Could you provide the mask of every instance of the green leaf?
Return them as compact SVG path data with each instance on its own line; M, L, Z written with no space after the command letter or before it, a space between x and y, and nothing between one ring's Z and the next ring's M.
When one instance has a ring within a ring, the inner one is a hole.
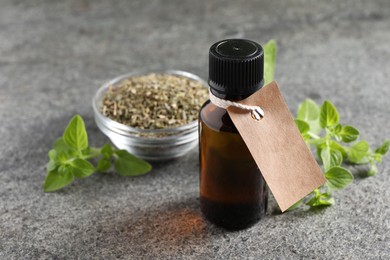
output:
M378 170L377 169L377 168L376 164L371 164L371 166L367 173L367 176L372 176L376 175Z
M294 120L296 125L299 130L300 133L303 134L307 134L305 133L309 132L310 128L309 124L304 121L299 119L296 119Z
M361 141L350 147L349 151L348 156L349 161L353 163L360 164L368 163L369 161L368 155L369 153L369 144L365 141Z
M346 148L341 145L337 142L333 140L327 140L327 142L325 141L321 143L318 144L316 148L317 148L317 154L318 158L321 158L321 153L322 149L323 149L329 146L330 148L334 150L337 150L342 153L343 159L347 158L348 154Z
M343 126L340 124L336 124L338 125L334 126L333 131L333 133L337 135L338 134L340 134L341 130L342 132Z
M320 133L321 129L319 124L319 120L320 108L314 101L310 99L307 99L299 105L297 115L297 119L304 121L309 124L310 128L310 132L316 134Z
M58 151L54 149L53 149L49 151L48 155L50 159L48 164L47 165L48 172L54 170L57 166L67 164L68 160L72 159L72 155L63 151Z
M264 77L265 85L273 81L274 77L275 66L276 56L276 43L274 40L270 40L269 42L264 45L263 44L264 54Z
M303 121L299 119L294 119L296 125L301 134L301 135L304 140L308 140L311 139L310 135L308 133L310 129L310 128L309 124L304 121Z
M81 151L87 148L88 146L88 138L83 119L79 115L75 115L69 123L64 132L63 137L64 142L69 146L77 150L77 151Z
M53 160L48 160L50 161L46 164L47 172L50 172L56 169L58 166L57 162Z
M341 135L340 137L340 133L342 130L342 126L341 124L337 124L337 125L331 127L327 127L326 130L330 135L328 136L332 137L333 136L338 142L342 140Z
M108 143L101 148L88 147L88 138L83 119L79 115L75 115L67 126L62 137L56 140L52 150L48 152L49 160L46 166L48 173L43 187L45 192L59 189L69 184L76 178L84 178L91 175L96 171L108 171L111 167L111 159L113 155L115 159L115 166L119 174L125 176L134 176L144 174L150 171L152 167L149 163L135 157L124 150L115 151ZM96 168L87 160L95 158L99 158L98 164Z
M77 158L70 162L71 170L71 171L75 177L82 178L87 177L94 173L95 169L93 165L88 161L80 158Z
M58 164L67 164L68 160L70 160L72 157L73 156L64 152L59 152L61 153L58 153L56 158L56 162L58 162Z
M323 163L325 171L327 171L332 167L341 165L343 158L342 153L339 151L328 146L321 150L321 159Z
M307 202L306 204L312 207L330 206L334 204L335 203L333 198L331 197L325 196L321 196L319 197L314 197Z
M62 137L60 138L59 138L55 141L52 151L53 149L56 153L50 151L49 157L50 159L50 156L54 157L55 155L55 160L57 163L58 164L66 164L68 160L70 160L75 157L77 157L77 151L71 147L67 145L64 141Z
M101 153L100 149L95 148L91 147L87 147L86 149L82 150L82 154L83 156L87 156L88 158L92 158L97 157L101 155Z
M49 192L57 190L62 188L68 185L73 182L74 178L74 176L69 172L60 174L58 171L50 171L47 176L44 184L43 187L44 192Z
M349 185L352 181L353 180L353 176L350 172L350 171L342 167L337 166L329 169L325 174L325 178L327 179L327 183L330 188L335 189L342 189Z
M111 167L111 163L108 159L104 158L100 160L99 161L97 165L96 170L96 171L100 172L104 172L110 169Z
M374 160L379 163L380 162L382 161L383 155L379 153L374 153L373 156Z
M57 151L53 149L49 151L48 156L50 160L55 161L57 160Z
M57 153L61 152L70 153L75 152L75 149L74 149L65 143L64 139L61 137L54 142L53 149L57 151Z
M71 166L67 164L62 164L60 165L59 165L58 169L58 173L61 174L67 174L71 173L71 169L70 168Z
M336 150L340 151L343 157L344 158L348 157L346 149L341 145L335 141L331 140L333 141L330 141L329 146L331 148L335 150Z
M380 153L378 154L384 155L389 151L390 145L390 140L386 140L380 147L375 150L375 153Z
M340 138L341 136L342 141L348 143L354 141L358 138L360 133L359 132L357 129L351 126L345 125L347 126L342 127L341 131L339 132Z
M310 121L317 120L319 117L320 109L318 105L312 100L311 99L307 99L299 105L297 115L297 119L299 119L305 121Z
M312 207L318 207L329 206L334 204L334 200L328 192L324 193L322 193L317 189L313 191L315 195L307 202L306 201L306 205L308 205Z
M105 144L101 149L101 154L103 154L103 155L106 159L111 157L113 155L113 151L112 147L108 144Z
M115 150L116 159L115 164L115 168L120 175L125 176L136 176L144 174L150 171L152 168L150 164L130 154L125 150L117 150L116 152Z
M323 128L332 126L336 126L339 122L339 115L336 108L334 106L330 101L326 100L321 107L320 116L320 126Z

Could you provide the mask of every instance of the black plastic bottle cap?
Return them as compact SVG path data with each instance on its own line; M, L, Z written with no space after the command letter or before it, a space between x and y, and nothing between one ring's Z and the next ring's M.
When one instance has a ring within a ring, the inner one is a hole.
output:
M213 94L220 98L236 100L242 99L248 97L262 87L263 83L264 65L264 55L263 48L258 43L244 39L228 39L217 42L210 47L209 56L209 78L208 82Z

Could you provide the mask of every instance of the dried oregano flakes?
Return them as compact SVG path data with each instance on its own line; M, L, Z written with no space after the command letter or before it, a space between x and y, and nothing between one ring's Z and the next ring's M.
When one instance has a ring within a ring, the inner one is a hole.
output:
M191 122L197 120L199 110L202 105L208 98L208 92L206 87L200 82L190 78L182 76L169 74L158 74L152 73L147 75L137 76L133 76L109 87L103 98L101 109L102 114L117 122L133 127L143 129L157 129L172 128L182 126Z

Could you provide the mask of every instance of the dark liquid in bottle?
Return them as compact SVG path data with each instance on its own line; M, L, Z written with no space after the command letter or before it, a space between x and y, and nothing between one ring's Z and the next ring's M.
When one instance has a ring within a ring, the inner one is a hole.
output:
M233 230L242 229L250 226L254 224L265 214L267 207L268 192L266 184L253 158L230 118L226 110L220 108L209 102L207 102L203 107L200 114L200 161L201 165L200 186L200 200L202 212L206 218L217 225Z

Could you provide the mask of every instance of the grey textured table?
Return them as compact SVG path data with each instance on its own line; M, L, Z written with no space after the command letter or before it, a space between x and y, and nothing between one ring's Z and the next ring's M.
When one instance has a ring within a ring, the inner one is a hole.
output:
M198 155L196 149L179 160L154 164L154 170L147 176L135 178L122 178L113 174L98 175L79 181L60 192L49 194L42 193L41 186L45 176L46 153L74 114L79 113L85 118L92 145L100 145L107 141L94 124L90 100L99 85L113 77L137 69L178 68L207 78L208 48L212 43L223 38L244 37L264 43L273 37L279 44L276 77L293 112L300 101L309 96L319 102L329 99L335 103L345 123L355 125L369 142L376 145L390 136L389 104L390 90L390 4L389 0L363 1L268 1L15 1L1 0L0 9L0 259L167 259L273 259L390 259L390 158L380 165L378 176L366 179L357 178L346 190L335 192L336 205L323 210L309 211L304 207L288 214L278 214L275 202L271 203L266 217L252 228L238 232L227 232L204 221L200 215L198 201Z

